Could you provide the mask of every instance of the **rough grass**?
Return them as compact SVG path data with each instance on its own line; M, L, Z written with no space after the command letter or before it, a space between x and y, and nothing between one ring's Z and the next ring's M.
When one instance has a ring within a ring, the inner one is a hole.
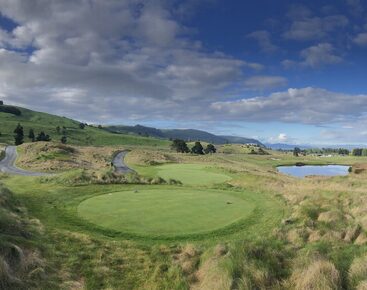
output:
M21 203L14 198L13 194L0 184L0 289L44 289L54 287L54 277L47 265L46 260L42 256L41 251L42 239L43 227L38 220L30 218L27 212ZM47 275L52 279L46 280Z
M359 289L363 287L362 285L366 283L367 279L367 255L363 255L365 256L358 257L354 259L348 272L350 285L353 289Z
M341 288L339 272L331 262L323 260L312 262L309 266L302 270L297 270L292 274L291 281L291 288L297 289L312 290L332 290Z
M118 148L109 146L99 147L83 147L63 144L52 142L36 142L34 143L27 143L22 145L17 148L19 155L17 159L17 166L22 168L31 169L37 171L64 171L72 169L78 169L80 168L94 170L109 169L111 166L112 154L119 149Z

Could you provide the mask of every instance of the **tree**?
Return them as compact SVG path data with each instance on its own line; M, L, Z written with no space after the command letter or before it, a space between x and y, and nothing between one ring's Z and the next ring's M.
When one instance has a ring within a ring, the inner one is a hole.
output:
M66 136L62 136L60 140L62 144L66 144L67 142L67 137Z
M199 141L196 141L194 146L192 147L191 152L191 153L196 154L202 155L204 154L203 149L203 147Z
M355 156L362 156L362 151L364 151L360 148L354 148L352 151L352 155Z
M22 126L18 123L18 124L15 130L14 129L15 137L14 135L15 141L15 145L19 145L23 144L24 140L24 131Z
M57 126L56 129L57 134L60 134L61 130L60 126Z
M185 141L180 139L175 139L172 141L171 148L174 150L179 153L189 153L190 151Z
M214 145L212 144L208 144L204 151L206 155L207 154L216 153L216 149Z
M338 154L341 155L349 155L349 153L350 153L348 149L340 148L338 150Z
M80 129L84 129L86 125L87 124L81 123L79 123L79 127Z
M29 130L28 136L29 140L30 138L33 143L35 141L35 137L34 130L32 128Z
M293 151L293 155L297 157L298 157L301 152L301 149L299 147L295 147Z
M42 131L38 134L38 135L36 139L36 141L47 141L45 142L51 141L51 140L50 136L46 134Z

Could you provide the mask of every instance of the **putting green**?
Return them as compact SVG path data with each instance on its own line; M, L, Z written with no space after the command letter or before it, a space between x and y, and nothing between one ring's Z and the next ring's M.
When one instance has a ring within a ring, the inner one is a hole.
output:
M161 190L155 189L146 189L135 192L131 191L116 192L102 195L91 198L84 201L78 206L78 212L79 216L101 227L127 233L132 233L141 235L170 236L186 235L209 232L228 226L252 214L255 207L254 203L232 195L225 191L209 190L198 190L174 188Z
M180 181L184 184L193 185L202 185L216 183L221 183L227 181L232 178L220 172L220 171L202 164L166 164L158 167L158 175L164 179L175 179Z

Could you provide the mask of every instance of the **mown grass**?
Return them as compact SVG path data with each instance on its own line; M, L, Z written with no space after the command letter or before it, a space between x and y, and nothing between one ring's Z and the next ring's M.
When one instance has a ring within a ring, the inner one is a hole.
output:
M241 198L225 191L203 190L196 190L193 188L180 188L170 187L166 189L159 189L149 188L138 190L117 192L105 194L88 199L82 202L78 207L78 212L80 216L97 225L118 231L136 233L143 235L182 236L199 233L209 232L223 228L250 216L256 205L250 200L243 199L248 193L241 194Z
M179 180L181 182L185 185L197 186L198 185L205 185L225 182L231 179L230 176L215 168L201 164L163 164L165 165L151 166L132 166L135 170L141 174L148 176L158 176L166 180L173 179Z

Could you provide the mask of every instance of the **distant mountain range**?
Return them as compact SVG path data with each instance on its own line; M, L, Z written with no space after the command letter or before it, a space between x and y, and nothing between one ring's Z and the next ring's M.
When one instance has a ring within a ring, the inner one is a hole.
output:
M278 143L273 144L269 143L265 143L265 146L274 150L292 150L296 147L298 147L302 150L306 149L315 148L315 146L305 145L296 145L292 144Z
M212 134L208 132L200 130L190 129L159 129L151 127L141 126L143 125L129 126L116 125L114 126L107 126L103 127L104 129L115 133L134 134L143 136L147 136L165 139L182 139L186 141L201 141L216 144L225 144L229 143L246 144L256 144L262 147L266 146L256 139L250 138L231 136L224 136Z
M342 148L350 150L356 148L366 148L367 146L364 144L359 144L353 145L349 144L329 145L320 145L296 144L289 144L279 143L273 144L269 143L265 143L265 146L274 150L292 150L296 147L298 147L302 150L316 148L320 148L318 149L325 148L332 148L336 149L338 148Z

